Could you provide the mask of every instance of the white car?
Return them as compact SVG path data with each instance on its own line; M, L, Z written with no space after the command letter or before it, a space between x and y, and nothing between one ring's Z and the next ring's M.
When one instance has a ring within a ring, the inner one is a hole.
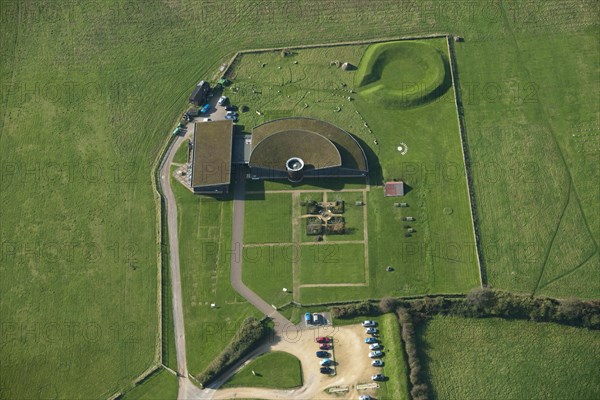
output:
M382 355L383 355L381 351L377 350L378 351L372 351L369 353L369 357L371 358L375 358L382 357Z
M371 396L367 395L361 395L360 397L359 395L359 400L372 400L373 398Z
M362 322L362 326L365 327L373 327L377 325L378 324L374 321L370 320L365 320L367 321Z
M225 96L221 96L218 101L219 106L220 105L224 105L227 101L229 99Z
M203 118L203 120L201 121L206 122L210 122L211 120L211 118Z
M372 350L378 350L380 349L380 345L379 343L376 343L369 345L369 349Z

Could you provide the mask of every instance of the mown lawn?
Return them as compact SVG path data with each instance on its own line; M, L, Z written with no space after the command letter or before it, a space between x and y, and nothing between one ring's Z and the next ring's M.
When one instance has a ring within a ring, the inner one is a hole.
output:
M274 194L269 193L262 195L247 195L245 205L244 244L265 243L290 243L292 240L292 206L291 195L287 193L283 194Z
M188 160L188 145L189 141L186 140L180 147L176 153L175 154L173 160L174 163L177 163L182 164L187 162Z
M229 282L230 266L230 258L234 253L239 255L240 250L231 248L231 235L232 203L229 199L218 200L203 196L195 195L171 178L173 191L176 197L178 207L179 249L187 353L189 373L198 374L217 356L230 341L245 318L249 316L260 317L260 313L233 290ZM214 309L210 308L212 303L218 306Z
M223 385L224 388L231 387L261 387L277 389L289 389L298 387L303 385L302 370L300 360L291 354L283 352L270 352L258 357L245 366ZM257 375L252 374L253 370Z
M301 252L300 263L300 283L305 284L350 283L365 283L364 248L364 244L331 244L304 245L300 247ZM337 288L329 288L332 292Z
M345 71L327 66L327 59L344 59L358 66L366 46L348 46L319 49L305 49L296 51L293 57L282 58L278 52L244 55L235 70L236 79L230 90L231 101L236 104L254 104L264 115L244 113L239 121L246 129L271 118L268 110L289 111L292 115L319 118L341 126L358 138L369 159L371 190L367 193L366 206L368 215L369 259L370 287L342 289L338 301L367 297L378 298L388 295L411 295L429 293L461 293L479 285L479 275L459 133L452 89L446 89L436 101L416 108L385 110L353 93L355 71ZM346 202L348 235L327 235L325 241L363 240L364 236L363 208L354 205L355 201L362 200L361 193L328 193L328 200L343 198ZM353 272L363 255L351 262L341 279L340 268L324 268L318 260L310 266L302 265L301 283L314 283L365 282ZM400 198L384 198L382 182L401 178L407 185L407 195ZM442 39L426 41L447 59L446 41ZM289 190L295 187L284 182L251 182L266 189L270 185ZM298 227L302 243L315 241L305 234L305 221L301 220ZM319 292L318 300L334 296L312 288L302 294L303 299L308 299L308 293ZM410 150L403 156L396 148L403 142ZM395 202L407 202L408 208L394 207ZM411 237L405 237L406 225L414 230ZM402 217L414 216L415 222L403 222ZM395 271L391 274L384 270L391 265ZM387 69L398 68L393 62ZM252 219L253 227L261 222Z
M125 400L159 400L174 399L177 397L178 389L178 382L177 377L165 369L162 369L156 373L139 385L125 394L122 399Z
M242 276L243 282L263 299L269 303L277 306L282 305L291 301L292 297L293 284L292 279L292 263L294 259L299 257L299 249L295 246L285 245L287 246L275 246L245 247L243 250L243 261ZM289 292L283 292L283 288L287 288Z
M597 355L600 351L600 338L595 331L557 325L495 319L469 319L439 316L420 329L420 347L435 397L442 399L568 399L591 399L600 397L600 384L597 378L600 365Z
M322 189L338 191L339 190L363 189L366 187L364 178L349 178L345 179L325 178L307 178L298 183L292 183L286 180L268 181L247 181L246 186L246 191L257 191L261 192L267 190L272 191L291 190L289 189L302 190L317 190Z
M381 166L380 175L372 174L371 179L374 184L395 180L404 180L406 195L402 197L384 197L382 186L372 186L367 197L369 235L377 239L369 241L369 265L373 285L371 292L375 298L384 295L404 295L428 293L457 293L464 292L478 285L479 277L461 145L454 103L454 93L451 87L434 102L415 108L391 110L386 110L359 97L356 102L357 109L368 123L379 143L373 151L377 152L377 165L371 159L371 170L376 170L375 165ZM444 40L429 40L429 44L438 48L447 60ZM409 150L404 155L396 148L403 143ZM393 207L396 202L408 203L408 207ZM392 274L385 271L385 266L392 266L395 270ZM403 221L403 217L413 217L415 221ZM406 237L409 228L414 229L410 237Z

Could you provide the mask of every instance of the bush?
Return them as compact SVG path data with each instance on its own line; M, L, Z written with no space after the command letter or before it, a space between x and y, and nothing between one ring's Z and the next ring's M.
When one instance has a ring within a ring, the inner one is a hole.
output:
M335 306L331 308L331 310L333 317L343 319L348 319L360 316L377 316L381 314L379 307L372 303L368 302L360 302L362 303L344 305L340 306Z
M254 347L267 336L270 330L267 326L265 322L261 322L252 317L250 317L244 320L244 321L234 337L225 349L221 353L218 357L213 360L205 370L196 377L204 386L214 380L217 376L232 366L248 353Z
M382 298L379 304L379 308L381 312L382 313L386 313L395 311L399 304L399 302L397 299L390 297L386 297Z
M412 386L411 395L414 400L424 400L428 399L429 389L422 377L423 373L421 362L418 356L416 337L412 316L409 310L403 307L399 307L397 310L397 314L401 325L401 337L404 343L404 346L408 361L409 373L409 379Z

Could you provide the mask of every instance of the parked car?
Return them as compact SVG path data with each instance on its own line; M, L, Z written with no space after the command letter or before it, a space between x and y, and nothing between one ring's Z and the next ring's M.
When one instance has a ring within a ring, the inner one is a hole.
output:
M332 341L333 340L329 337L317 337L316 340L317 343L331 343Z
M372 400L373 398L371 396L367 395L361 395L360 397L359 395L359 400Z
M305 313L304 318L305 316L305 322L308 324L310 324L312 320L312 317L310 312L306 312L308 313Z
M365 343L370 344L377 343L378 341L378 339L373 337L367 337L369 338L365 338L364 341Z
M370 350L379 350L380 348L380 344L378 343L372 343L374 344L370 344L369 347Z
M237 122L238 120L237 114L236 116L228 115L227 115L226 114L225 119L232 120L233 122Z
M371 362L371 365L375 367L382 367L384 364L382 360L380 359L376 359Z
M371 327L366 329L366 334L377 334L378 332L377 328L376 328Z
M228 105L225 107L227 111L237 111L238 109L238 107L233 105Z
M322 350L328 350L332 348L332 345L331 344L323 343L321 344L320 344L319 348Z
M330 366L332 364L332 360L330 358L326 358L320 361L320 366Z
M384 381L386 379L385 375L381 374L376 374L371 377L371 379L374 381Z
M225 96L221 96L218 101L219 106L220 105L224 105L227 101L229 99Z
M200 109L200 113L206 113L210 108L210 104L206 104Z
M382 357L383 353L381 351L377 350L378 351L372 351L369 353L369 357L371 358L375 358Z
M203 120L201 121L206 122L210 122L211 120L211 118L203 118Z
M326 351L317 351L316 354L317 357L322 358L328 358L330 357L330 353Z
M320 373L323 374L330 374L334 371L329 367L320 367Z
M366 320L362 322L362 326L365 327L373 327L377 325L378 324L374 321L370 320Z
M313 323L315 324L319 324L320 322L320 314L316 313L313 313L312 318L313 316Z

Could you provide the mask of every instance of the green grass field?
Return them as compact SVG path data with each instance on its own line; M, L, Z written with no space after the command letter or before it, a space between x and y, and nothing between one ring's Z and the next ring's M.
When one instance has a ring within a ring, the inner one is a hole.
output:
M339 288L307 288L302 290L302 301L315 302L335 297L339 300L431 293L462 293L478 285L479 276L455 106L453 90L437 91L440 99L418 108L405 108L399 104L392 109L383 109L379 104L352 93L357 74L368 60L367 46L348 46L294 51L293 57L283 57L277 52L244 55L231 73L233 83L228 90L232 103L241 105L254 104L264 115L260 116L251 112L241 115L240 123L248 132L255 125L274 117L265 110L289 110L292 115L319 118L344 128L359 138L369 158L371 190L367 194L368 228L370 237L377 238L369 241L369 287ZM340 268L323 270L321 263L303 262L300 274L302 283L351 283L364 282L364 278L354 273L360 268L357 263L364 255L352 262L349 276L341 265L347 263L349 259L340 260ZM359 193L328 193L328 199L346 198L350 235L327 236L325 241L364 240L363 209L353 205ZM409 187L407 195L401 198L384 198L381 182L394 179L403 179ZM414 46L426 46L442 63L447 62L446 42L443 38L418 42ZM262 226L279 228L272 220L258 221L256 206L250 202L251 208L245 212L254 232L263 232ZM346 60L360 67L358 71L343 71L327 64L329 59ZM389 65L384 66L386 78L392 73L404 73L396 57L389 60ZM406 216L417 218L410 226L415 231L410 238L403 237L408 223L401 220ZM268 243L270 239L258 239L246 227L246 243ZM304 233L305 222L301 221L298 226L301 241L312 242ZM404 156L396 149L404 142L410 150ZM314 184L294 185L295 189L314 190ZM394 207L394 202L409 202L409 208ZM384 271L388 264L396 270L393 274ZM266 188L271 182L251 183ZM274 208L273 218L282 213ZM357 252L350 252L348 257L359 256ZM418 62L410 68L420 69ZM347 101L348 94L355 101ZM285 189L281 182L275 184ZM285 234L276 234L283 239Z
M396 42L382 43L371 45L364 54L355 78L355 86L359 88L359 92L364 99L381 107L390 109L414 107L436 99L439 92L447 88L449 80L446 74L446 68L442 52L424 41L409 41L407 42Z
M456 44L459 77L474 178L483 254L490 285L505 289L552 296L597 298L600 292L597 243L600 237L598 143L598 23L596 2L440 2L426 3L345 1L254 4L239 0L226 2L108 2L99 8L95 3L40 0L24 2L0 1L0 81L1 85L0 126L0 236L2 240L0 319L3 341L0 357L0 387L4 398L106 398L129 385L140 373L154 365L158 324L156 209L150 174L152 164L187 104L187 97L198 80L211 78L236 50L445 32L464 36L465 42ZM262 57L269 80L258 86L253 75L239 73L240 87L251 94L253 85L266 95L247 97L251 110L239 120L247 129L267 119L296 114L326 119L373 143L340 83L352 84L351 73L343 75L328 63L339 58L357 65L366 46L322 49L302 56L296 70L278 55ZM423 243L463 242L464 226L450 219L464 220L465 211L448 204L462 201L463 189L435 187L449 199L442 204L426 204L428 221L418 220L415 261L396 266L399 276L392 279L380 269L405 242L382 242L381 249L370 240L371 282L383 293L390 294L463 290L475 280L465 266L473 254L467 249L455 257L452 249L428 256ZM195 278L191 270L184 307L195 354L187 353L191 370L197 370L211 357L194 337L202 330L202 317L209 324L218 322L187 298L212 292L212 281ZM452 126L443 115L450 112L431 105L403 112L411 139L408 156L428 146L445 146L444 142L422 143L417 135L430 118L437 134ZM394 221L392 206L373 196L369 200L369 224ZM372 294L340 288L340 298L363 298ZM236 302L222 278L218 299ZM320 289L302 291L309 298L336 298ZM420 188L415 187L406 200L420 207ZM232 305L233 315L253 312L246 304ZM382 163L386 177L397 175L400 167ZM435 209L454 208L450 218L440 217ZM267 90L282 90L283 106ZM381 140L381 155L397 147ZM238 322L219 309L232 328ZM261 185L279 191L286 184ZM368 121L376 134L377 118ZM451 157L438 162L455 163Z
M242 278L244 283L262 298L270 304L278 306L289 302L293 299L291 292L293 288L292 273L292 261L299 256L297 247L289 245L284 246L274 246L246 247L243 251L243 259ZM283 292L282 288L287 288L289 292Z
M173 162L176 163L182 164L187 162L188 160L188 141L185 141L180 147L176 153L173 159Z
M300 264L300 280L302 284L316 284L321 283L325 284L336 283L365 283L365 278L364 245L360 244L336 244L331 244L305 245L301 247ZM331 288L329 289L334 291L337 289Z
M598 70L598 20L586 11L591 4L581 3L579 8L572 8L568 3L544 4L537 1L535 13L529 9L516 17L528 16L529 21L510 18L501 18L490 31L473 31L470 46L456 46L469 144L473 166L483 248L489 281L495 287L530 293L561 297L576 296L596 299L600 291L598 244L600 237L600 220L597 212L600 196L595 183L600 179L598 112L600 108ZM494 34L506 33L490 42L487 33ZM556 35L543 34L551 24ZM503 12L510 14L510 5L502 4ZM567 10L575 13L568 18L564 17Z
M261 316L259 312L234 291L229 282L231 249L231 227L232 203L228 200L221 201L193 194L172 178L172 187L178 204L179 249L188 365L191 374L199 374L223 349L230 341L245 318L249 316ZM211 310L210 303L215 303L218 307Z
M296 190L311 190L313 191L325 189L329 190L356 189L363 189L366 187L364 178L349 178L342 180L331 178L308 178L299 183L292 183L286 180L268 181L247 181L246 186L246 190L251 192L254 191L262 192L266 190L269 191L283 191Z
M398 400L407 400L411 399L410 393L410 384L408 378L408 367L405 359L402 341L400 339L400 329L397 317L392 313L388 313L378 318L380 334L380 341L384 346L385 356L383 359L385 363L382 369L382 373L391 379L384 383L378 393L383 399Z
M296 357L288 353L282 352L270 352L260 356L245 366L223 385L224 388L231 387L261 387L277 389L290 389L302 386L303 380L301 363ZM256 376L252 374L252 371L256 372Z
M289 243L292 241L291 210L291 194L267 194L263 195L246 195L244 231L244 240L245 244L263 243Z
M166 370L162 369L154 374L142 383L126 393L122 398L124 400L158 400L173 399L177 397L178 389L178 384L177 377Z
M455 398L468 399L564 399L568 398L591 399L600 397L600 385L597 378L600 365L596 356L600 350L600 340L596 332L570 327L521 321L508 321L497 319L465 319L454 317L435 317L420 333L420 345L427 372L436 398L445 399Z

